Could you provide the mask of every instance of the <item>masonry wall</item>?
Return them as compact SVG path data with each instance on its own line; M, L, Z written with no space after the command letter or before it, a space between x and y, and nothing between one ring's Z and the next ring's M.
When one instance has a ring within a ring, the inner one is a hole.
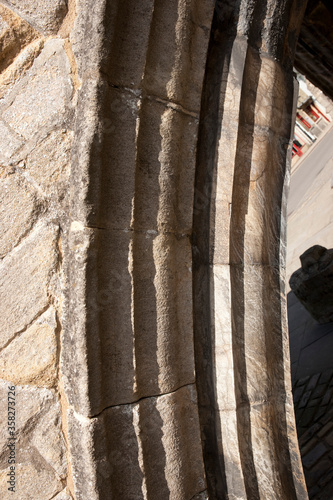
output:
M63 391L60 363L64 309L64 293L66 278L63 272L63 243L66 236L66 222L69 216L69 179L77 80L69 36L75 13L75 6L62 1L20 2L14 0L0 4L0 114L0 165L0 247L1 333L0 370L1 382L0 429L1 451L0 496L4 499L69 499L70 471L68 467L66 401ZM15 385L16 436L15 493L8 491L9 452L8 443L8 413L8 386Z
M292 60L304 2L180 0L105 1L39 2L10 0L1 6L1 143L1 300L0 365L4 401L9 383L16 386L17 424L17 492L8 499L150 499L195 500L228 498L307 499L295 431L290 382L284 292L285 184L293 114ZM6 489L7 459L7 406L1 406L1 488Z

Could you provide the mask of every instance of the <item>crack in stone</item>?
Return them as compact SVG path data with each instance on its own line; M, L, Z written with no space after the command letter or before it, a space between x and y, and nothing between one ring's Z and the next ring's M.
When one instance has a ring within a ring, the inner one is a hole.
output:
M175 393L181 389L186 387L195 386L195 382L191 382L193 383L185 384L172 391L165 393L158 394L154 395L144 396L135 401L118 404L111 405L107 407L106 407L98 413L94 415L87 417L90 419L99 417L103 412L109 409L117 407L121 407L125 406L134 405L141 402L142 401L148 399L158 398L164 396L170 395Z
M40 310L34 318L22 329L15 333L13 337L9 340L7 342L4 346L0 348L0 353L1 353L8 347L11 342L17 338L31 327L36 320L40 317L50 308L52 304L48 303L44 308Z
M207 493L207 489L205 489L197 493L188 500L192 500L194 499L198 496L204 493Z
M184 114L188 116L190 116L198 120L199 120L199 114L193 111L189 110L185 108L180 104L174 101L166 100L157 96L151 95L147 95L146 98L150 100L153 100L160 103L165 105L167 107Z
M112 232L120 231L125 232L129 232L135 234L144 234L157 236L160 235L173 235L177 237L191 237L192 233L191 231L177 232L178 231L167 230L145 229L139 230L141 229L135 229L130 227L128 228L114 228L102 227L91 225L92 226L82 224L82 227L79 229L72 230L72 232L77 232L81 229L95 229L106 230ZM77 221L72 221L75 222Z
M179 103L171 100L164 99L153 94L146 94L143 89L136 90L122 86L119 86L108 82L111 88L124 92L128 93L141 101L146 98L146 99L154 101L164 105L169 108L173 109L188 116L190 116L198 120L199 120L199 113L185 108ZM108 81L108 77L105 73L101 72L102 79L104 79Z

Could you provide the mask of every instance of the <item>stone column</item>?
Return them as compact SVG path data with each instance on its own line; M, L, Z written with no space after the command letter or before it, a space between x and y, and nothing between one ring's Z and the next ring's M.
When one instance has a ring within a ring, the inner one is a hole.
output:
M27 478L19 498L104 500L307 499L296 437L291 396L284 288L285 188L292 121L293 97L292 61L304 4L299 0L98 0L58 1L6 0L2 18L6 50L0 62L1 77L2 207L5 221L1 249L0 287L3 293L0 365L4 381L0 388L6 398L8 381L20 385L20 417L18 430L21 441L21 477ZM2 449L0 485L6 482L6 450ZM6 24L11 26L14 42L6 34ZM5 426L1 438L5 447Z
M199 128L193 236L194 304L194 328L196 371L204 460L210 498L288 499L307 498L299 455L294 419L289 366L288 329L286 319L285 288L285 258L286 184L290 159L290 140L293 129L293 88L292 61L299 21L299 5L295 2L217 2L212 26L203 91Z
M73 474L77 499L114 498L180 499L206 498L206 484L202 453L194 367L191 242L196 151L201 95L211 23L214 7L210 0L130 1L96 2L92 10L90 0L78 4L78 16L72 38L81 83L72 160L71 211L70 231L65 260L70 283L68 299L69 307L62 361L70 407L69 425Z

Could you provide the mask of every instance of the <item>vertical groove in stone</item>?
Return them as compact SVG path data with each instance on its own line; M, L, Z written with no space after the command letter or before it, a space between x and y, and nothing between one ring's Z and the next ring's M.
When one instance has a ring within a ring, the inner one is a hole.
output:
M266 1L258 1L253 6L253 10L249 15L247 32L248 40L248 46L244 70L238 127L238 143L234 171L231 218L230 223L230 274L233 354L235 377L235 389L237 409L237 422L240 456L245 484L247 498L260 498L258 480L253 453L256 447L252 433L251 416L251 404L247 393L248 379L248 371L246 359L246 339L245 312L246 302L252 298L246 296L245 284L246 276L242 264L246 258L241 254L245 249L243 240L246 226L246 215L248 211L248 192L250 185L250 178L253 136L255 120L253 116L247 116L246 113L254 113L259 76L261 68L260 59L253 61L250 47L254 46L260 48L264 20L266 13ZM252 314L261 314L259 309ZM247 150L244 156L244 146Z
M199 131L193 229L193 277L195 351L199 411L208 488L211 498L221 498L228 493L252 499L274 495L278 498L302 498L306 496L300 463L295 453L297 443L292 424L293 415L288 393L284 361L286 353L283 314L281 308L280 254L282 190L291 123L291 63L298 26L295 15L297 2L278 3L263 1L240 2L236 36L237 43L233 42L227 8L218 3L216 8L221 20L229 20L229 31L223 31L230 45L220 45L220 56L230 61L230 54L237 45L246 47L246 60L242 78L239 114L228 103L236 99L228 89L228 75L235 71L228 63L224 75L215 60L214 68L217 81L223 82L221 90L208 85L213 81L209 64L218 36L213 27L204 83ZM218 340L227 337L220 322L226 314L220 309L228 304L228 279L227 265L230 271L233 364L227 359L228 345ZM232 411L237 416L238 452L222 440L233 427ZM235 408L230 387L222 387L221 362L227 362L226 372L230 381L230 366L234 372ZM226 140L237 127L236 156ZM222 300L221 304L212 298L217 294ZM235 49L236 62L241 60ZM231 211L230 226L226 220ZM244 478L246 493L241 487ZM218 478L222 478L219 491ZM221 91L221 101L216 97ZM222 235L228 229L228 236Z
M254 466L253 451L254 446L252 437L250 415L250 403L247 393L248 376L246 359L245 332L245 309L246 299L244 286L245 274L242 265L243 257L240 252L244 249L244 237L246 220L246 215L248 211L247 191L250 184L250 174L252 150L251 145L253 134L253 129L250 122L249 127L243 126L244 114L244 105L254 110L258 79L260 71L260 64L255 70L254 76L252 62L247 53L244 72L239 120L239 136L246 145L246 161L241 145L237 147L233 185L232 208L230 227L230 259L231 267L230 271L232 324L233 353L235 376L235 389L237 406L239 409L237 413L239 446L247 496L249 498L259 498L259 494L256 471ZM251 92L249 98L243 97L249 92L247 84ZM249 70L252 74L250 80Z
M201 453L202 449L210 500L232 497L257 498L271 495L288 499L300 498L303 493L300 471L299 492L295 495L288 451L281 466L278 457L289 445L288 420L286 415L280 297L279 252L281 193L284 175L286 128L291 109L284 93L294 31L295 17L287 0L277 9L277 2L234 0L230 2L217 1L211 26L211 2L197 0L98 2L94 10L83 0L73 40L82 86L79 98L75 145L73 154L72 229L68 247L70 282L70 322L64 344L68 380L65 389L75 413L70 430L75 486L78 499L88 491L92 498L108 498L110 484L114 498L167 498L187 500L206 489ZM282 38L271 39L272 22L267 4L283 19L292 19ZM227 336L221 327L224 312L216 299L219 286L231 304L226 315L234 321ZM231 388L221 383L223 341L228 337L229 349L228 380L235 380ZM192 231L192 211L193 298L189 236ZM236 148L224 141L228 135L238 140ZM275 93L273 73L284 91ZM231 450L228 429L235 438L235 449ZM227 196L219 191L228 178ZM81 458L82 443L87 443L86 457ZM194 360L199 404L194 388ZM194 355L192 333L192 305L194 326ZM85 40L93 38L89 53ZM199 131L196 119L201 104ZM223 158L225 150L231 153L230 160Z
M305 496L304 483L294 484L295 475L301 478L301 472L293 470L289 453L292 446L289 442L290 430L287 421L293 417L285 413L290 410L285 400L285 374L283 341L285 333L282 329L280 274L281 203L288 142L290 137L292 108L291 101L292 92L289 53L286 55L280 47L286 48L280 37L275 45L274 32L267 31L267 21L262 17L262 28L258 27L258 15L253 15L253 26L248 29L249 48L248 53L249 59L245 69L239 123L239 141L238 152L235 162L230 237L231 289L232 302L235 379L238 404L238 424L241 454L248 498L256 498L267 495L268 484L277 497L292 499ZM282 12L277 8L273 14L280 16ZM272 56L280 62L271 62ZM262 32L262 43L258 36ZM264 54L268 51L268 60ZM257 444L260 440L261 449Z
M237 2L233 3L231 9L223 6L222 2L216 2L210 37L202 95L197 152L197 165L196 169L193 226L192 247L193 269L194 338L196 371L201 435L208 490L210 499L220 499L227 498L227 488L223 453L219 453L218 437L220 430L219 416L216 410L216 397L214 357L214 315L213 311L214 291L210 263L211 241L211 232L214 225L214 205L216 182L216 154L224 105L223 101L226 82L229 69L231 48L236 35L237 15Z
M206 488L198 425L193 353L191 251L189 236L191 232L197 122L210 16L210 1L128 2L99 2L95 9L89 11L89 2L82 4L84 20L78 20L74 37L74 51L78 59L78 72L82 82L77 117L75 146L73 156L72 221L68 252L70 256L71 312L66 346L67 382L66 393L74 411L70 432L76 496L83 499L86 491L94 498L108 498L110 485L114 498L169 498L187 500ZM80 46L91 37L91 58L84 52L80 60ZM75 373L68 370L70 359L75 366ZM82 456L82 441L89 447ZM131 456L125 451L131 442Z

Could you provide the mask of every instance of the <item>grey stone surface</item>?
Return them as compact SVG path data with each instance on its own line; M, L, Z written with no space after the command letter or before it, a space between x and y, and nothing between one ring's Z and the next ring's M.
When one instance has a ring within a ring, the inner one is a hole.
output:
M15 337L16 333L22 330L32 322L47 306L49 302L49 292L48 288L52 274L56 273L57 252L56 245L58 233L58 227L52 224L39 224L24 242L2 261L0 265L0 292L2 298L0 308L2 320L0 330L0 347L4 347Z
M23 48L33 40L38 37L38 33L24 20L2 4L3 2L0 5L0 72L3 72L15 59ZM1 74L0 81L2 78Z
M1 359L19 354L4 376L11 377L20 362L22 382L55 385L54 331L42 316L52 303L65 328L62 336L57 322L58 346L61 350L61 368L56 367L63 404L69 401L68 420L74 483L77 499L142 498L184 500L210 498L306 498L293 421L283 298L284 217L280 208L291 128L292 96L291 60L301 15L297 3L269 1L265 11L261 2L168 1L79 1L74 32L64 41L58 29L66 12L64 1L7 1L42 34L60 34L33 48L14 66L10 64L0 87L2 119L7 132L7 164L36 189L46 208L32 233L27 226L0 266L0 290L5 298L0 309L3 321ZM25 498L61 498L65 484L66 469L62 433L66 434L66 418L61 419L57 396L50 390L50 406L44 405L44 389L27 387L21 392L32 399L19 419ZM76 105L76 130L72 146L70 127L74 82L79 91ZM19 355L26 359L29 341L36 348L31 350L31 368ZM70 148L72 152L72 170L68 189ZM13 137L23 138L24 146L16 145ZM67 211L66 191L72 204ZM37 485L31 494L31 477ZM59 218L64 254L58 231Z
M66 449L62 432L62 427L60 405L59 403L52 405L47 413L41 417L32 435L31 444L37 449L40 454L56 473L59 478L65 479L67 474L67 464Z
M32 179L37 183L45 197L54 197L61 202L68 192L69 177L70 171L70 158L73 135L71 131L64 129L59 129L51 132L43 141L38 144L28 156L25 164L27 176Z
M23 178L15 174L4 176L0 178L0 257L3 257L19 243L22 238L31 228L41 212L42 206L41 202L32 188Z
M2 144L1 155L4 159L8 161L14 154L23 144L23 138L19 135L14 132L11 128L2 121L0 121L0 132L2 140Z
M25 73L32 65L35 59L41 51L44 45L45 39L37 39L32 42L25 47L17 56L7 69L1 73L0 82L0 98L3 99L5 95L9 92L18 81L22 79Z
M1 448L0 457L0 479L1 497L7 500L11 498L17 500L50 499L63 489L63 485L60 479L66 472L66 466L64 462L65 449L60 426L60 406L54 391L26 386L15 386L16 435L16 461L15 468L17 480L16 481L16 493L9 492L7 488L8 458L8 437L7 426L1 428L0 435ZM1 381L0 385L1 401L7 400L8 392L8 386L11 382ZM2 404L0 410L2 421L6 421L7 415L7 406Z
M132 405L115 406L106 410L96 418L88 419L74 413L69 417L73 473L76 498L82 500L88 496L92 499L103 498L171 498L177 500L190 499L205 489L205 479L201 452L195 387L184 387L173 393L155 398L146 398ZM83 472L89 471L88 475Z
M3 2L20 15L24 19L30 23L35 29L46 35L53 34L57 32L67 12L67 4L66 0L39 0L37 4L34 0L3 0Z
M64 114L69 106L72 95L72 86L70 76L70 65L64 49L64 41L60 39L50 39L45 44L44 48L22 80L15 85L2 104L3 114L3 119L11 126L13 130L28 140L42 128L55 128L57 124L61 124L64 120Z
M20 336L15 338L7 347L0 352L0 378L11 381L15 384L33 384L46 387L52 386L56 384L57 366L56 367L57 356L56 320L54 307L50 307L44 314L37 319L35 323L24 331Z
M155 231L140 234L129 231L107 231L85 228L77 222L73 222L69 235L70 267L70 283L75 283L77 290L81 289L87 298L87 309L82 309L79 293L71 302L68 317L69 330L65 331L62 357L63 371L70 402L76 410L86 416L99 413L103 408L132 401L154 394L169 392L194 381L194 375L191 312L191 269L190 244L187 236L180 237L172 234L159 234ZM86 395L89 389L83 376L86 369L85 362L93 376L95 388L87 407ZM77 274L84 269L87 250L91 253L88 262L87 277L82 276L82 282L78 281ZM88 341L77 335L83 326L90 332ZM165 304L172 295L175 304L165 309ZM112 258L98 263L99 256L107 254ZM140 330L140 339L135 339L135 330ZM86 279L89 283L89 291L84 291ZM128 269L128 262L133 262L134 270ZM99 278L96 283L96 263ZM69 335L73 328L76 337ZM74 359L76 371L72 370ZM133 296L134 306L131 312Z
M52 500L71 500L72 498L67 491L67 490L64 489L64 490L54 497L53 498Z

